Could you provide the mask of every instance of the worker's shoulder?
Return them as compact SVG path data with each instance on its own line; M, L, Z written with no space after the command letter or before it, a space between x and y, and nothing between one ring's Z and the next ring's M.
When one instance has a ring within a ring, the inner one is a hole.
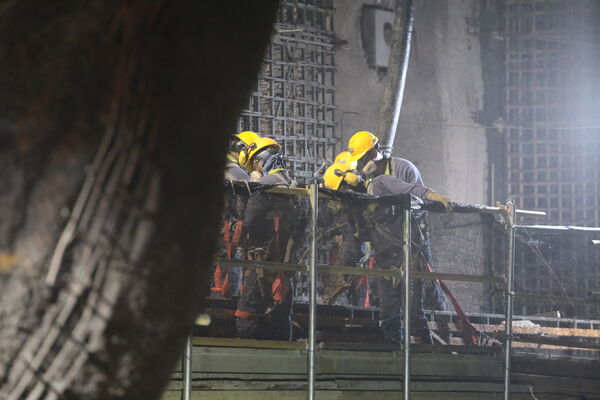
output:
M250 181L250 175L243 168L236 164L231 162L232 163L227 163L225 171L225 177L227 180L238 181Z
M281 174L277 173L274 174L264 175L260 177L258 181L263 184L268 185L280 185L289 186L288 178L287 180L286 177Z
M407 159L406 159L399 157L391 157L392 165L396 167L397 168L409 168L418 171L418 169L414 163Z

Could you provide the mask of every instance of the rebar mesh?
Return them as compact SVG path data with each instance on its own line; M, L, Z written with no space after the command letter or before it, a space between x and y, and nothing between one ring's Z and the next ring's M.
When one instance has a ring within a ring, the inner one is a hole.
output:
M548 210L550 223L591 226L600 224L600 121L598 117L600 109L600 98L595 92L600 80L597 68L600 62L600 49L597 44L599 31L597 19L600 14L600 2L587 0L564 1L530 0L508 0L507 5L506 92L507 146L507 191L517 197L518 204L523 208Z
M243 109L239 124L239 130L253 130L267 136L275 138L282 146L282 151L287 160L291 175L299 181L308 181L323 163L323 159L332 160L336 153L336 147L340 139L335 120L335 51L333 25L333 5L331 0L302 0L300 1L283 1L279 9L275 33L267 50L256 88L251 94L247 108Z
M530 0L508 0L507 5L506 91L507 141L507 191L516 196L520 208L547 210L549 217L544 223L595 226L600 225L600 98L595 92L600 80L597 68L600 62L600 49L597 44L600 31L596 22L600 13L600 2L587 0L564 1ZM535 233L531 238L523 235L516 262L517 290L583 298L594 288L600 287L600 264L597 250L592 249L584 236L564 233L553 239L553 235L542 235ZM520 300L514 312L531 314L562 308L566 305L550 305L533 300ZM585 306L567 307L567 313L588 314L590 310ZM544 259L536 255L539 244Z

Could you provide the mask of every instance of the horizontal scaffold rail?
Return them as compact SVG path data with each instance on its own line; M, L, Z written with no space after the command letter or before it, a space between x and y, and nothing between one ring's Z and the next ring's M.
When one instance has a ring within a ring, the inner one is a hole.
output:
M404 274L401 268L387 270L374 268L367 269L358 267L340 266L318 265L317 272L330 274L379 276L403 279ZM247 261L218 258L214 263L215 265L226 266L234 266L250 268L260 268L269 270L299 272L303 273L307 273L307 265L301 264L271 262L265 261ZM441 280L471 282L489 283L504 284L504 279L500 277L483 276L440 272L411 271L412 277L416 279L433 280Z
M575 231L592 232L596 232L600 233L600 227L595 227L573 226L564 226L542 225L516 225L516 228L520 229L531 230L556 231ZM591 242L598 242L600 241L594 240Z
M570 304L579 304L596 305L600 304L600 298L590 297L589 298L575 297L558 296L545 294L535 293L519 292L515 292L515 296L520 299L527 299L545 302L555 303Z
M273 187L265 190L269 193L302 196L308 196L308 189L296 187ZM484 214L505 215L507 210L503 207L497 207L481 205L480 207L474 207L471 212ZM518 209L515 211L519 217L546 217L547 213L543 211L526 210ZM335 198L325 193L320 192L318 197L325 199L333 199Z

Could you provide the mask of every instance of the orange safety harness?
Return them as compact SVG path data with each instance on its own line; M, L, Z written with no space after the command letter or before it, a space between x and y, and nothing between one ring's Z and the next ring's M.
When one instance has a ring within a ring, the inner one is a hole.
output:
M273 280L271 294L272 292L272 298L279 304L283 303L289 289L289 285L288 281L285 277L283 271L278 271L277 277ZM280 262L280 241L279 232L280 220L280 216L276 214L273 221L274 223L275 241L274 258L275 262Z
M241 237L243 225L243 220L239 220L235 223L232 236L231 234L231 221L227 220L224 223L223 234L227 256L228 259L232 259L233 254L233 250L237 248ZM230 297L231 295L229 284L229 271L226 272L224 280L221 266L216 266L214 273L214 284L210 291L215 292L220 294L225 297Z
M279 271L271 286L271 298L279 304L283 303L290 288L289 283L285 276L283 271ZM273 221L273 226L275 234L274 239L274 248L273 255L275 263L280 261L280 237L279 233L280 221L280 216L275 213ZM234 315L239 318L245 319L254 318L261 318L265 316L265 313L246 312L238 309ZM241 290L245 290L243 286Z

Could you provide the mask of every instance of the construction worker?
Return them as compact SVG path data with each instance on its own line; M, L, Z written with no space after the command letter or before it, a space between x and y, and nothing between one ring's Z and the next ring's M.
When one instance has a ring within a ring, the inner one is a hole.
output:
M226 156L227 158L225 170L225 179L231 181L250 181L250 176L248 172L243 166L248 150L255 142L261 138L257 133L250 131L244 131L239 133L232 135L229 142L229 151ZM240 164L240 157L242 161Z
M285 162L280 152L280 146L274 139L264 137L258 139L250 149L248 156L248 161L246 165L251 174L252 180L265 184L269 184L281 186L292 186L293 182L289 177Z
M398 157L386 157L380 152L377 137L368 131L361 131L354 134L349 140L349 151L352 155L350 160L355 163L367 182L369 193L376 195L409 194L419 198L439 202L449 211L453 203L446 197L436 193L424 185L419 170L412 162ZM374 214L375 229L373 231L373 239L378 267L386 269L398 267L402 260L402 228L403 222L401 213L392 208L380 207ZM401 290L397 282L381 277L378 282L380 309L380 323L385 339L394 342L402 342L403 335L402 322ZM413 290L411 318L413 329L411 333L423 342L432 343L431 333L423 312L423 305L425 288L421 280L413 280L412 285ZM424 263L412 262L413 267L418 264L422 270L431 265L431 255L427 233L426 212L413 212L413 240L419 247L418 255ZM440 288L432 292L438 297L438 308L445 308L445 301Z
M334 162L330 167L328 167L323 176L324 182L324 186L330 189L334 190L347 191L366 192L362 178L359 172L349 164L348 164L343 160Z
M229 142L229 151L226 156L227 158L224 175L226 180L231 181L250 181L250 176L247 170L240 165L239 158L244 160L248 150L260 137L257 133L250 131L244 131L239 133L232 135ZM243 251L240 245L240 240L242 224L242 219L239 210L234 206L241 203L227 196L226 201L224 221L222 233L223 242L223 246L221 246L224 250L222 256L229 259L243 259ZM233 266L226 267L216 266L213 270L213 276L211 288L213 295L218 298L228 298L238 295L241 285L243 275L242 268ZM236 196L235 192L230 196Z
M235 315L238 336L245 338L291 340L291 321L290 316L292 301L292 293L290 279L282 272L259 269L247 269L244 275L244 280ZM292 243L293 209L290 197L263 192L252 194L247 203L244 218L244 237L246 241L248 258L251 260L280 262L289 261L293 251ZM249 151L246 164L251 172L252 179L263 184L289 187L293 183L288 175L284 160L279 152L280 146L275 140L267 138L258 138Z
M365 263L358 263L363 267L369 267L369 257L361 256L361 243L368 240L364 231L364 222L362 216L362 209L351 202L347 202L335 199L323 199L319 221L320 226L327 227L324 232L324 239L329 242L330 252L329 265L355 266L359 260L364 259ZM370 306L368 294L369 284L366 276L349 276L333 274L323 276L323 292L322 301L326 304L334 304L338 302L360 306ZM324 172L324 186L332 190L344 192L354 192L365 193L366 189L359 172L355 170L355 163L350 163L350 152L341 152L335 159L336 161ZM371 248L368 243L362 248ZM347 301L341 296L345 294Z
M351 153L347 151L342 151L344 152L341 152L335 157L333 165L334 164L338 163L345 164L350 164Z

